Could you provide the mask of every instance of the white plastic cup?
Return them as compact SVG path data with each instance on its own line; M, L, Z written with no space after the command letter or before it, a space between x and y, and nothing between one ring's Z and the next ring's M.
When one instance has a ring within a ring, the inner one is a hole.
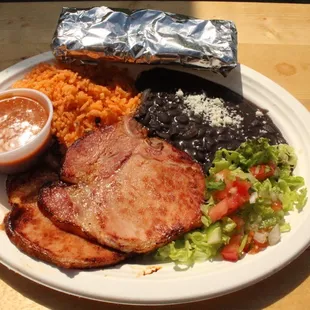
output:
M16 89L12 89L0 92L0 100L16 96L20 96L35 100L41 104L45 108L48 113L48 118L44 126L38 134L30 141L26 144L16 149L5 152L0 152L0 173L15 173L19 172L24 171L30 167L31 165L35 163L39 156L46 148L48 146L51 135L51 123L53 115L53 106L51 100L44 94L36 90L24 88L20 88Z

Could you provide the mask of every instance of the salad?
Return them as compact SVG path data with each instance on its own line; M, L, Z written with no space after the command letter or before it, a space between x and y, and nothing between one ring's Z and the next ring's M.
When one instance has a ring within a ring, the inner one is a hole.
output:
M255 254L270 246L277 244L281 238L281 234L290 231L290 225L285 218L289 211L296 210L301 211L307 201L307 191L303 177L292 175L297 162L297 158L293 148L286 144L270 145L268 139L261 138L256 140L250 140L241 144L239 148L234 151L223 149L217 151L208 175L206 179L206 186L205 203L202 207L202 228L195 230L184 235L182 239L176 240L157 250L154 257L161 260L171 260L178 263L191 265L195 262L211 259L219 255L225 260L235 262L247 254Z

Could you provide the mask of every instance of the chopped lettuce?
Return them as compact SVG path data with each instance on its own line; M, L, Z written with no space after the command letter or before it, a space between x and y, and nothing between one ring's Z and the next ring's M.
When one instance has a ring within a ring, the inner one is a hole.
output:
M249 167L270 162L275 162L277 159L277 154L278 152L275 147L269 145L267 138L261 138L257 140L251 140L241 144L237 151L236 151L239 155L240 167L244 170L248 169Z
M214 174L225 169L229 169L232 170L237 169L240 161L240 155L238 152L234 151L230 151L225 149L221 149L216 152L215 157L213 161L213 166L210 170L210 174Z
M247 171L249 167L261 164L272 162L276 163L285 173L290 175L292 169L296 166L297 160L294 150L291 146L284 144L274 145L270 145L268 139L264 138L260 138L256 140L250 140L241 144L237 150L233 151L222 149L216 152L213 162L213 166L210 170L210 174L214 174L224 169L236 170L239 166L243 171Z
M284 144L276 145L270 145L268 139L262 138L242 143L238 149L234 151L223 149L217 151L206 179L206 199L205 204L201 206L203 227L185 234L182 238L171 243L157 250L155 257L162 260L171 260L178 263L190 265L197 261L211 259L217 255L224 245L228 244L231 236L237 233L237 225L228 215L213 224L208 214L210 208L216 204L213 198L212 192L225 189L225 181L216 179L216 174L225 169L229 169L232 176L247 181L251 183L250 193L256 194L254 200L246 203L234 213L245 222L241 244L239 248L240 255L246 246L249 234L259 230L269 231L278 223L281 233L290 231L290 225L284 219L288 211L296 210L301 211L307 200L307 191L303 177L295 176L291 173L298 163L293 147ZM272 163L277 166L273 175L262 181L257 180L250 172L249 168L254 166ZM282 205L281 209L274 207L274 203Z
M224 233L229 233L233 232L233 231L236 227L237 226L235 222L230 218L228 217L224 217L222 220L222 228Z
M218 254L218 250L224 245L228 243L230 238L227 232L232 232L236 225L231 219L224 221L219 221L208 226L185 234L183 238L172 242L165 246L158 249L155 255L155 258L161 260L171 260L181 264L191 264L197 261L205 260L213 258Z
M277 164L287 165L292 167L293 168L296 166L297 162L297 157L293 148L293 147L290 146L285 144L278 144L280 145L273 146L271 146L277 150Z
M207 190L211 191L216 190L223 190L225 187L225 183L222 181L208 181L206 187L207 185Z

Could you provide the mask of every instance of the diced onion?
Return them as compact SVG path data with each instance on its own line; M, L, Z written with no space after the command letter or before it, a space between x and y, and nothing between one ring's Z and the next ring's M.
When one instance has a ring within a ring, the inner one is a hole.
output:
M232 187L229 191L230 194L236 194L237 192L237 188L236 187Z
M254 204L255 203L257 198L258 198L258 193L257 192L253 192L250 196L249 200L250 204Z
M266 232L255 232L254 237L253 237L255 241L257 241L259 243L264 244L267 240L268 233Z
M251 183L253 183L257 182L257 179L250 173L245 173L245 177L248 178Z
M255 171L255 175L258 175L260 171L260 166L258 166L260 165L256 166L254 173Z
M277 201L278 199L277 194L273 192L270 193L271 199L273 201Z
M278 243L279 242L281 238L281 234L279 225L277 223L270 232L268 236L268 241L270 245L274 245Z
M215 175L215 180L218 181L224 181L224 175L221 173Z

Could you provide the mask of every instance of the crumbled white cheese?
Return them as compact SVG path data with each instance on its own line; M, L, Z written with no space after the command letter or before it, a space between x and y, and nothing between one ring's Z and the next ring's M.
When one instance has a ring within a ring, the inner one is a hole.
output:
M185 96L184 95L183 91L180 89L176 92L176 96L181 97Z
M189 95L184 98L184 102L188 109L187 110L188 114L192 112L197 115L202 115L209 122L211 126L215 127L219 127L234 126L239 127L243 119L240 115L238 115L236 110L225 107L223 99L217 98L208 98L205 93L197 95Z
M256 116L260 117L264 115L260 110L258 110L255 112Z

